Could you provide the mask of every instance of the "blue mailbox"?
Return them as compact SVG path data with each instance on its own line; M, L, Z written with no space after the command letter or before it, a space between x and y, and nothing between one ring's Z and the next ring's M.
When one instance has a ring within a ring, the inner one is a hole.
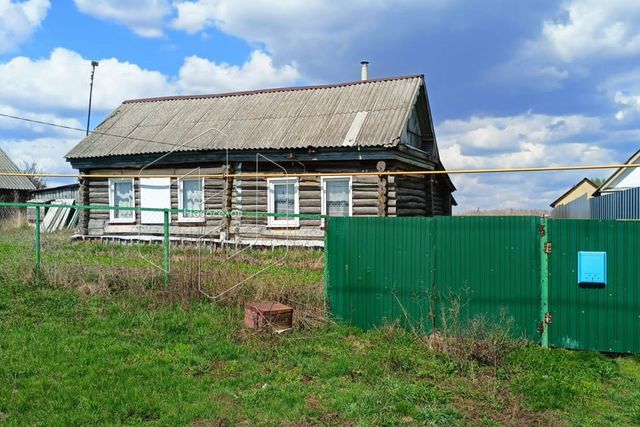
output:
M578 253L578 285L581 287L594 288L600 288L605 287L607 279L606 264L606 252L580 251Z

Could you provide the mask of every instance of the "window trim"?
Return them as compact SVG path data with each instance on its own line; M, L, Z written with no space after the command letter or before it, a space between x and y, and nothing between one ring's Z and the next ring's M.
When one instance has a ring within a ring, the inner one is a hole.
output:
M274 213L275 207L275 203L274 192L276 184L282 184L293 183L295 192L294 197L294 214L299 214L299 178L267 178L267 185L268 190L267 199L267 213ZM299 217L285 218L284 219L272 216L267 216L267 223L268 227L277 228L292 228L299 227Z
M109 205L113 207L115 204L115 182L127 182L131 183L132 193L133 193L132 206L134 208L136 207L135 198L135 183L133 178L108 178L108 185ZM136 211L129 211L133 213L131 218L115 218L116 209L109 209L109 223L126 224L131 224L136 222Z
M333 181L348 180L349 193L348 215L350 218L353 214L353 190L352 186L353 180L352 176L322 176L321 179L321 214L323 217L321 221L321 225L324 226L325 222L324 216L327 215L326 210L326 185L327 181Z
M204 177L199 178L178 178L178 218L178 222L185 223L196 223L205 222L206 219L204 215L205 195L205 184ZM203 211L203 215L199 217L184 217L182 210L184 202L182 197L183 187L183 181L196 180L201 179L202 198L201 203L200 210Z

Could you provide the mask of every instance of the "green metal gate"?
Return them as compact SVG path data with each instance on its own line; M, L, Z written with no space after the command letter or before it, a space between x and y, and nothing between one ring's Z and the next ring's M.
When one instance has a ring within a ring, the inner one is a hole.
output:
M640 222L622 221L574 220L549 220L549 240L552 246L549 256L549 310L552 316L549 328L549 345L558 347L627 353L640 353L640 269L638 265L640 254ZM578 251L602 251L607 253L607 284L602 288L582 288L578 286L577 269Z
M515 217L441 217L429 218L434 227L432 251L434 255L433 293L438 297L436 323L442 320L449 298L459 296L462 303L460 319L463 323L481 315L489 321L499 321L502 313L514 319L514 335L536 341L540 338L537 329L539 317L540 297L540 263L538 230L540 218L534 217Z

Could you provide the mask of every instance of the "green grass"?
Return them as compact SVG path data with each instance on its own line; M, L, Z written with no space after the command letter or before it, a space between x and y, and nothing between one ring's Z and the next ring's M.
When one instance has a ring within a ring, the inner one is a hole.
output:
M252 333L242 328L242 312L237 300L216 304L200 299L185 305L159 303L153 287L144 292L81 293L74 287L63 288L46 280L25 280L32 276L4 267L0 271L0 422L9 425L358 425L524 425L528 424L573 425L640 425L640 359L631 357L607 357L596 353L543 349L534 345L516 344L494 375L493 368L476 362L460 364L452 355L430 349L423 338L391 327L366 332L341 324L325 324L279 336ZM300 277L310 284L321 278L322 264L317 265L318 252L290 252L287 265L273 268L267 281L292 280L278 290L290 296ZM77 259L99 264L103 253L114 254L110 261L131 260L138 248L108 245L60 243L61 255L77 252ZM276 251L254 252L238 261L239 268L254 271L282 255ZM16 235L0 235L0 257L5 265L17 265L23 250L10 243Z
M252 335L240 329L241 313L203 303L194 305L187 311L177 307L152 308L143 301L126 297L81 299L75 291L45 287L30 289L22 285L3 284L0 296L2 302L0 314L4 331L0 340L0 409L10 424L77 424L150 422L160 425L178 425L200 420L224 420L231 424L248 421L252 424L272 425L287 421L339 424L351 420L364 424L398 423L402 417L410 416L417 420L453 419L457 414L445 404L449 400L424 378L443 378L450 374L451 366L434 354L419 351L422 346L407 334L362 333L346 326L332 326L282 337ZM396 345L402 348L402 354L391 354Z

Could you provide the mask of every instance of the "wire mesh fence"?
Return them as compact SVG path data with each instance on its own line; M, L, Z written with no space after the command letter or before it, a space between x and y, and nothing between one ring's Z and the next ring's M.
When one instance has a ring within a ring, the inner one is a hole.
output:
M186 304L202 299L239 306L258 300L276 300L296 307L297 324L307 324L322 319L324 261L322 251L315 249L294 248L286 238L278 245L259 247L253 243L258 240L232 241L223 231L230 223L243 221L250 224L263 213L240 213L152 208L130 208L115 206L94 206L24 203L0 203L0 276L5 280L21 280L28 284L41 280L56 286L77 288L80 293L90 295L129 292L152 297L156 302Z

